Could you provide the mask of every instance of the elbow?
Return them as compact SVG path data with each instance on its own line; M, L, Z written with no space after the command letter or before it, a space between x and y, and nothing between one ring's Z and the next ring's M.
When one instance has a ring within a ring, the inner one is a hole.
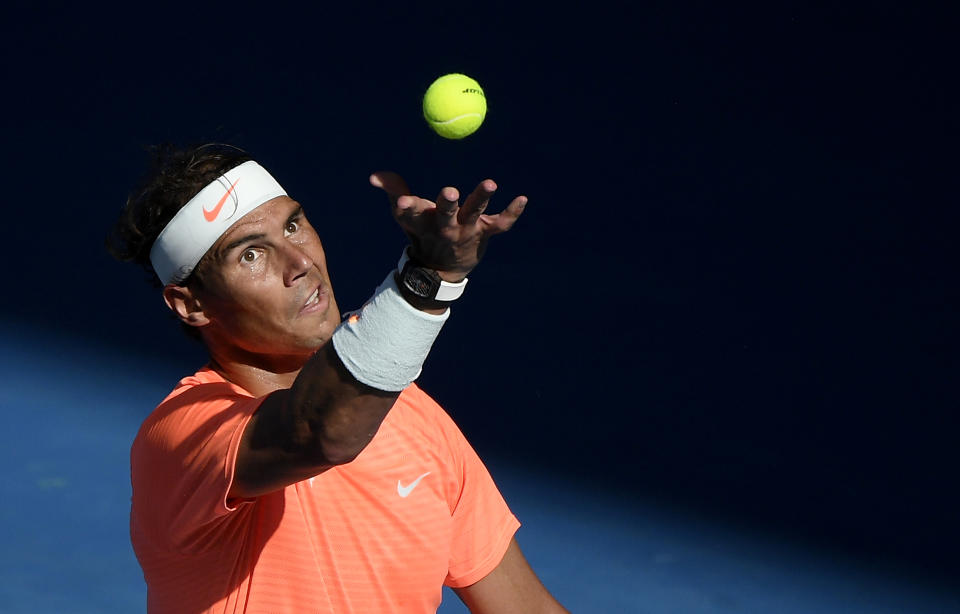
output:
M298 417L298 423L294 429L296 433L297 447L325 465L333 466L350 463L360 455L373 439L398 395L367 395L353 396L343 394L330 397L322 397L320 401L308 400L290 412Z
M355 460L362 450L355 450L338 446L324 446L322 453L321 451L322 464L329 466L345 465Z
M327 467L346 464L352 462L365 448L371 438L365 438L333 429L304 420L293 429L293 435L285 446L288 456L298 459L296 463L317 467Z
M368 436L357 436L344 438L330 437L322 437L317 447L319 453L323 460L323 464L332 466L348 464L357 458L372 440L373 436L372 434Z

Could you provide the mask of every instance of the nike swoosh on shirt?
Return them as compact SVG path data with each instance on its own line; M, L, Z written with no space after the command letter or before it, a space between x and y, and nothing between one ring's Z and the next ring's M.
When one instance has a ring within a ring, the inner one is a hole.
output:
M430 474L430 472L426 472L420 476L410 484L407 486L403 486L400 480L398 480L397 487L397 492L401 498L406 498L413 491L423 478Z
M208 222L212 222L216 219L227 199L236 186L240 179L238 178L229 188L217 203L213 210L207 211L204 207L203 211L203 215Z

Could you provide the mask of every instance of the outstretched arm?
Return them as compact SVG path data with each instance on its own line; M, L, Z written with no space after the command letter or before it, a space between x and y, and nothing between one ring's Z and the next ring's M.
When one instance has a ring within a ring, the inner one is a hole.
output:
M380 390L357 380L346 367L331 343L327 343L304 364L291 388L276 391L266 397L246 428L238 450L235 477L229 496L233 498L250 498L271 492L320 473L333 466L351 462L373 438L400 392ZM416 258L423 264L436 270L445 281L461 281L478 263L490 236L509 229L523 210L527 198L518 196L500 215L487 215L483 213L496 187L492 180L484 180L460 205L458 191L451 187L444 188L435 202L412 196L399 174L383 172L374 174L370 180L374 186L382 188L389 197L393 215L410 239ZM427 312L442 313L446 309L422 309Z

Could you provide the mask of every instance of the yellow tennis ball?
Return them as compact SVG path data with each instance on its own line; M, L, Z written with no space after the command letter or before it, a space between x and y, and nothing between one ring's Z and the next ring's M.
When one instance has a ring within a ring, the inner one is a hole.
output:
M487 105L483 90L477 81L463 74L455 73L442 76L432 83L425 93L423 100L423 113L427 122L438 135L449 139L461 139L475 132L481 125L486 115Z

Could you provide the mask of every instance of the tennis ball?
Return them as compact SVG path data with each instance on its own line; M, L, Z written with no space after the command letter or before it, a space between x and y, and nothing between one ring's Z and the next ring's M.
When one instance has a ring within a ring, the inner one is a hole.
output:
M476 80L462 74L455 73L442 76L433 82L427 90L423 99L423 113L427 122L438 135L449 139L461 139L475 132L481 125L486 115L487 105L483 90Z

